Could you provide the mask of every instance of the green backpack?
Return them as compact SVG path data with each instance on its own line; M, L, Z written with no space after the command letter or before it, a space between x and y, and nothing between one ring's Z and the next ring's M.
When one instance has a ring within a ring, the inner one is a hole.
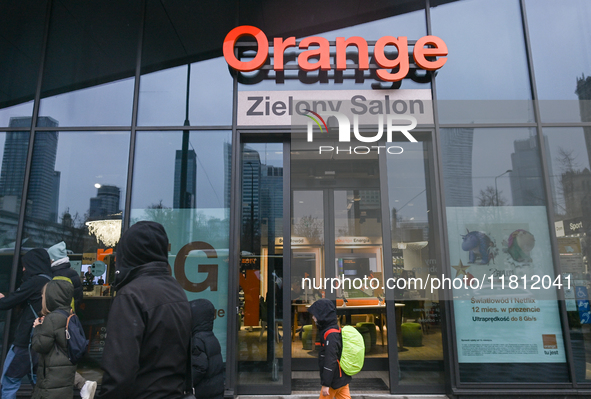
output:
M342 352L339 364L342 371L344 371L347 375L352 376L358 373L363 367L365 355L365 346L363 337L353 326L345 326L341 329L331 329L327 330L324 336L325 341L329 334L335 332L341 333L342 339Z

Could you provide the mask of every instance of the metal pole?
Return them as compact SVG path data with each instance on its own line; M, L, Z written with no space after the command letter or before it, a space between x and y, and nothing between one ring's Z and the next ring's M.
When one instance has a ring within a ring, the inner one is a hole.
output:
M254 248L254 168L252 162L246 162L246 164L250 166L251 170L251 193L250 214L251 224L250 228L251 232L251 253L253 254L255 253Z

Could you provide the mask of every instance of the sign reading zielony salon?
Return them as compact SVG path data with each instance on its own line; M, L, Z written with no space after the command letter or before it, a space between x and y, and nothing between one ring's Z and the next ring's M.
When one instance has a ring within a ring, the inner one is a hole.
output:
M223 48L224 57L229 65L237 71L249 72L261 68L266 62L269 55L269 40L263 31L253 26L240 26L231 30L224 39ZM409 47L407 37L383 36L376 41L373 51L373 57L380 68L376 72L379 79L389 82L395 82L403 79L409 73ZM306 71L313 71L318 70L327 71L332 69L330 50L330 43L326 38L313 36L302 39L297 47L306 50L297 56L297 62L300 69ZM417 66L425 70L433 71L439 69L446 63L448 51L446 45L443 40L435 36L424 36L416 41L412 54L414 60ZM340 71L347 69L346 52L348 46L356 46L358 51L358 61L357 70L369 70L369 55L368 42L363 38L354 36L349 38L337 37L336 41L335 70ZM284 71L284 53L286 49L296 46L296 37L284 38L274 38L273 67L274 71ZM237 58L235 52L236 41L244 36L251 36L256 40L258 48L255 57L248 61L242 61ZM396 46L398 55L393 59L389 59L386 53L386 46ZM309 49L310 45L316 48Z
M308 90L294 91L242 91L238 93L238 125L247 126L256 126L289 125L293 121L292 117L299 115L303 116L308 114L308 110L321 114L325 112L338 112L353 116L357 115L362 122L375 124L378 116L399 116L406 115L413 116L419 124L433 124L433 119L431 89L403 89L401 90L324 90L312 91Z

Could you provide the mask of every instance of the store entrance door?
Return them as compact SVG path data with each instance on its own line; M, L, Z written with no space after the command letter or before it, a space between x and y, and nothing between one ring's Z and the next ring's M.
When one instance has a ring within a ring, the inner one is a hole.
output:
M320 159L315 154L291 148L291 322L292 391L309 391L313 384L318 384L318 354L315 343L318 339L318 331L307 310L311 303L320 298L336 299L338 319L341 325L353 325L364 337L366 348L364 370L354 378L359 383L365 382L372 391L389 391L390 378L389 374L388 327L391 323L395 327L395 320L388 320L383 287L384 273L382 215L378 155L365 157L345 156Z

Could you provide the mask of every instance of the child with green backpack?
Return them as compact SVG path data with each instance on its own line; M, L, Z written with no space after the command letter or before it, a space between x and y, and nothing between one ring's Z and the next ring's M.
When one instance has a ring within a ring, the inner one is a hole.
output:
M351 340L346 342L346 348L343 347L343 336L337 320L336 307L333 301L326 299L320 299L312 304L308 310L317 325L320 336L319 367L322 387L319 399L350 399L349 384L352 378L351 376L360 370L363 365L363 356L364 348L362 340L360 344L355 331ZM345 358L354 359L350 364L344 365ZM349 375L342 369L349 371Z

